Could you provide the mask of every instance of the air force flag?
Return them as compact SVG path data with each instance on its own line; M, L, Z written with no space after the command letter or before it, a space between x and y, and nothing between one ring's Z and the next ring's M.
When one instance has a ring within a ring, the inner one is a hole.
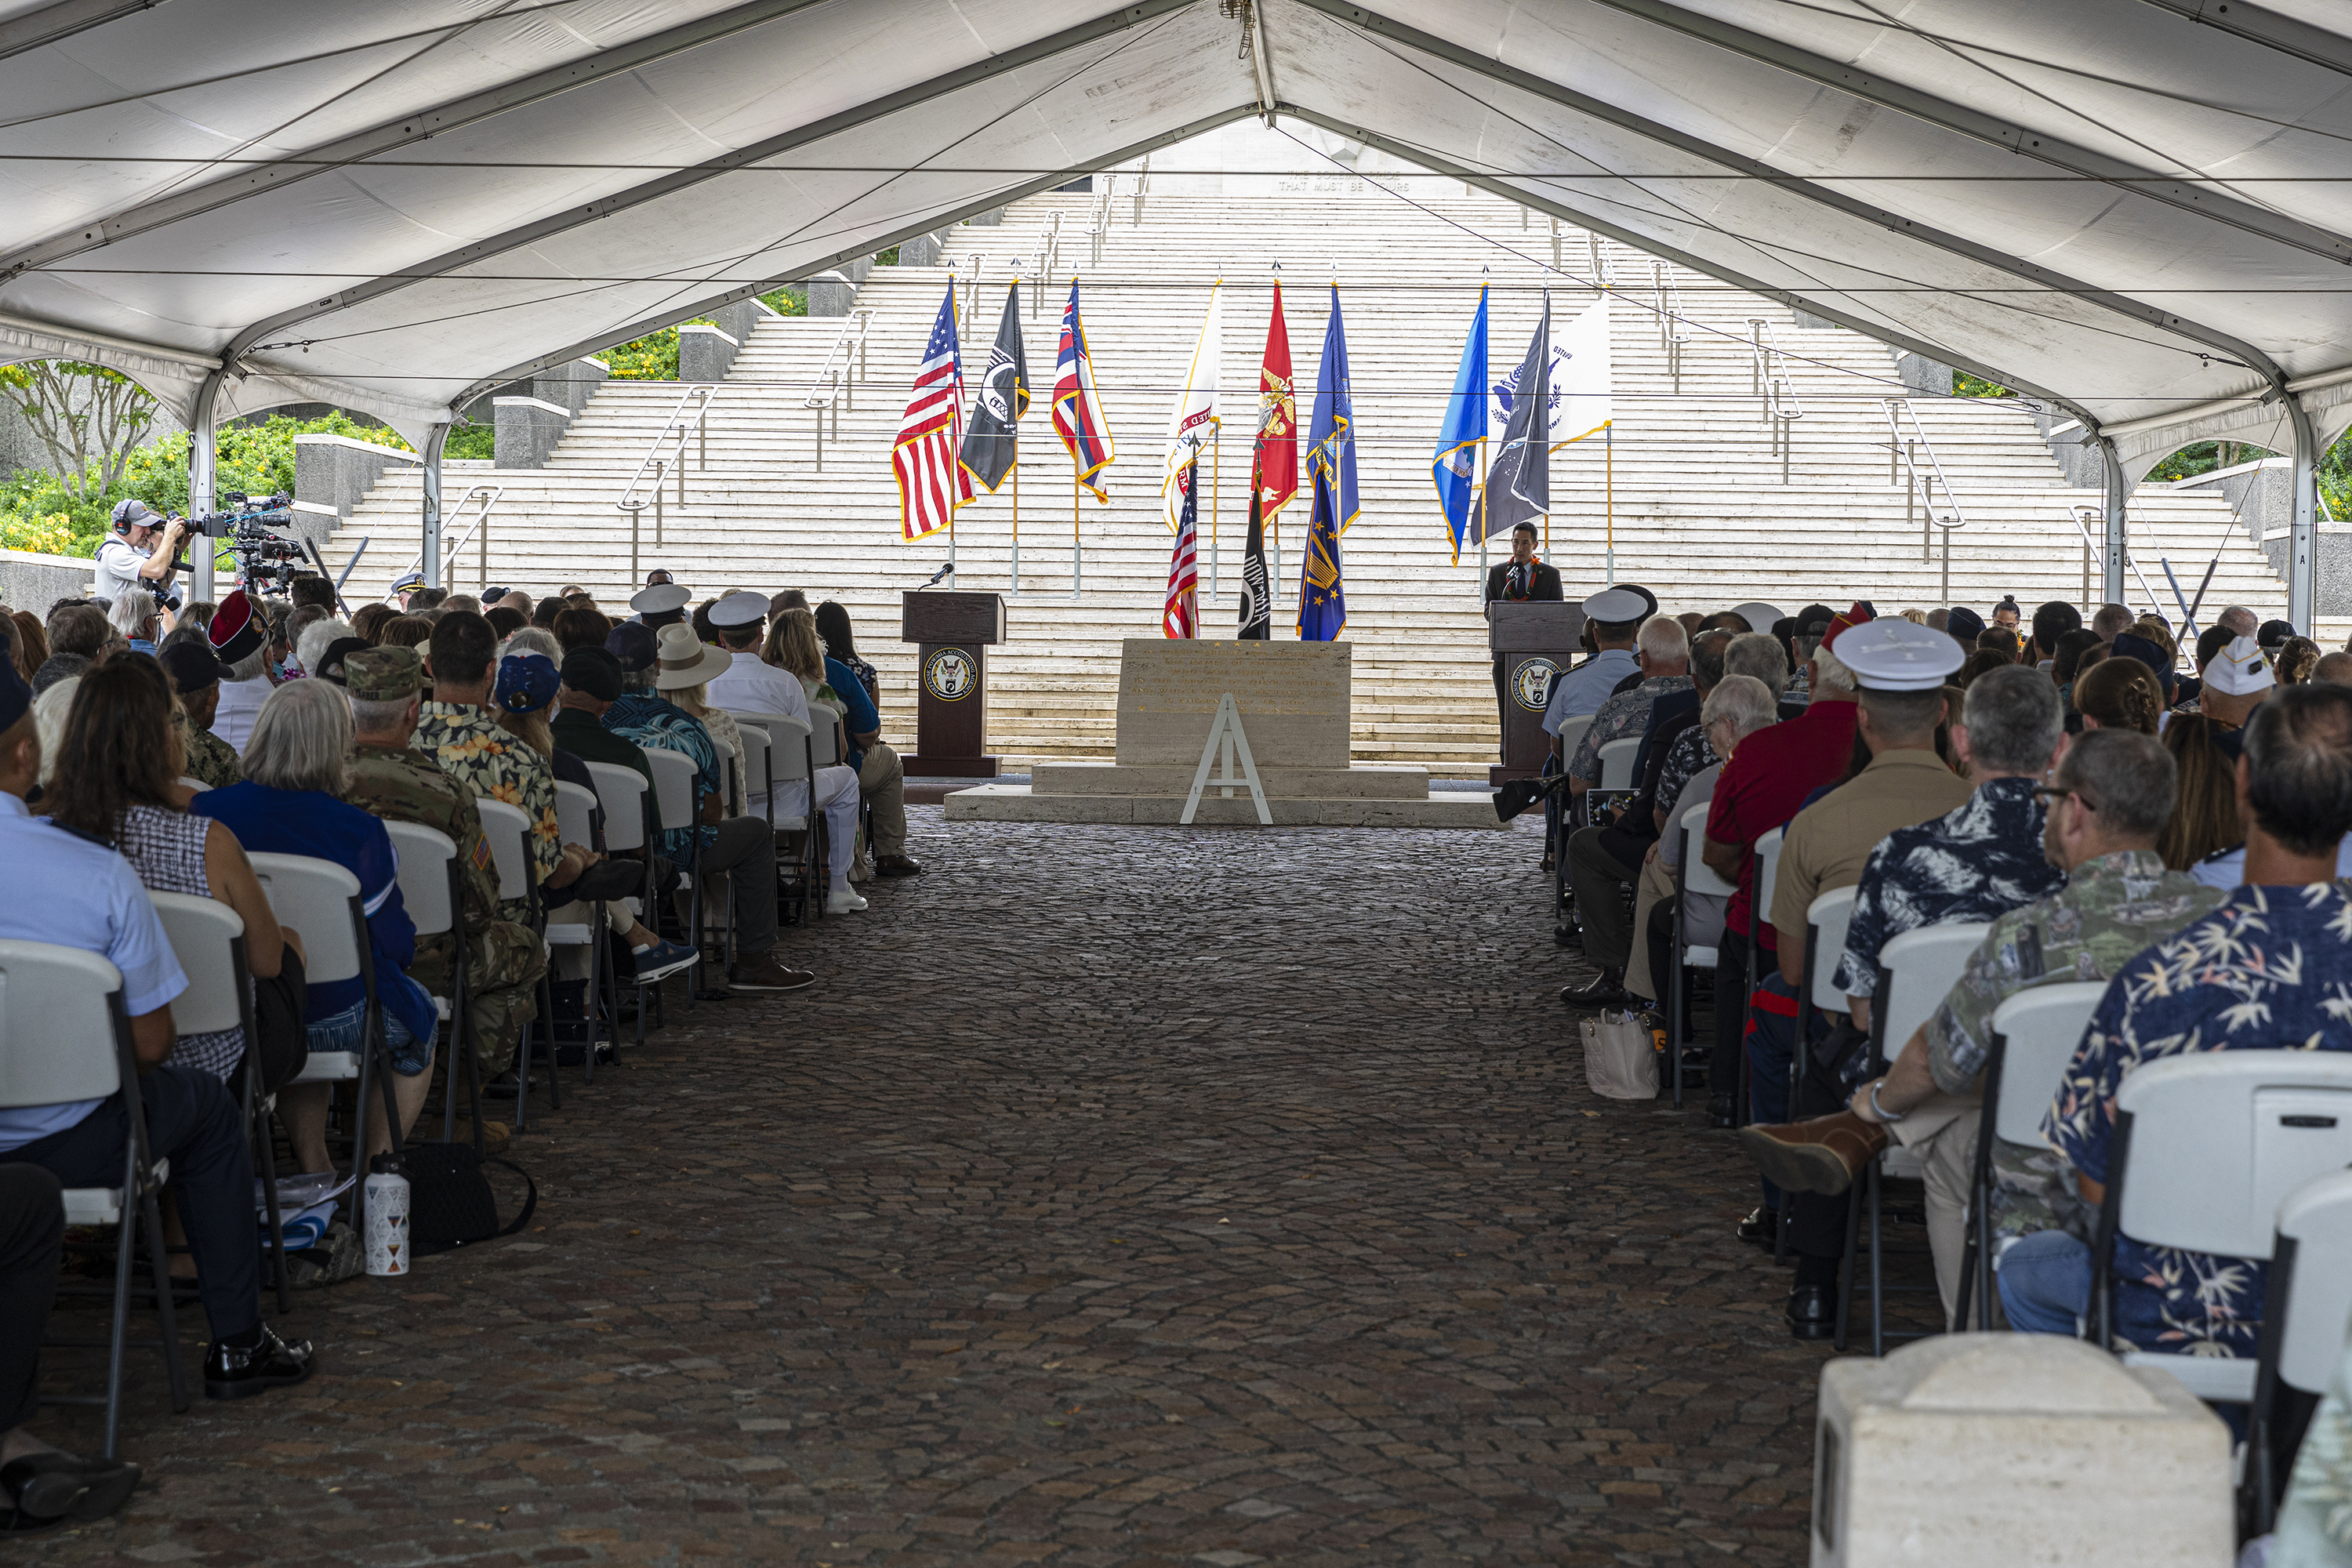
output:
M1488 433L1486 392L1488 322L1487 290L1483 284L1433 462L1433 477L1452 542L1454 561L1458 562L1476 498L1476 456Z

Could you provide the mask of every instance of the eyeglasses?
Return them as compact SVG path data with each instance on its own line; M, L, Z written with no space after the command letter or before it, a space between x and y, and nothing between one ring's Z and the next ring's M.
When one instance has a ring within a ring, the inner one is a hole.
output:
M2098 803L2083 795L2081 791L2066 786L2042 785L2035 787L2033 794L2038 797L2063 798L2072 796L2079 800L2087 810L2095 811L2099 809Z

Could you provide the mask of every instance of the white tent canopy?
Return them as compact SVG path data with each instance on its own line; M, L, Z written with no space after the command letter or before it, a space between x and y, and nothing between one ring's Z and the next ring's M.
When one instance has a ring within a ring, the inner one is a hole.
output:
M2313 463L2352 416L2352 195L2336 172L2352 132L2352 9L2323 0L1381 0L1380 8L1318 0L416 0L325 9L308 0L0 0L0 362L70 353L133 374L202 433L219 418L292 401L327 400L379 415L435 455L452 411L489 387L1249 114L1319 125L2064 406L2109 459L2109 595L2120 588L2124 493L2153 462L2187 441L2229 437L2294 453L2298 463L2290 613L2307 626L2313 581Z

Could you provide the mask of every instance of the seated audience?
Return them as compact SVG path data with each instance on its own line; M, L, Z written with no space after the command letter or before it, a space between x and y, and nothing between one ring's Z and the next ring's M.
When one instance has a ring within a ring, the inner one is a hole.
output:
M510 1067L522 1029L537 1011L537 984L546 971L542 945L536 931L500 914L498 873L483 833L473 788L449 774L435 753L411 745L423 707L423 665L413 648L355 649L341 661L354 728L352 752L341 798L382 820L421 825L444 834L457 849L467 1012L482 1070L495 1076ZM457 936L447 932L417 937L407 977L446 1002L455 994Z
M555 617L551 630L567 653L578 647L604 646L613 630L613 623L593 607L567 607Z
M101 954L120 971L135 1058L142 1071L137 1084L150 1157L169 1163L170 1184L198 1272L199 1292L214 1338L203 1360L205 1395L233 1399L305 1381L314 1369L314 1352L308 1342L284 1342L261 1321L253 1171L242 1107L210 1073L166 1065L176 1041L169 1005L188 985L148 893L120 853L32 816L24 803L41 768L40 743L29 713L31 695L10 665L0 661L0 863L6 866L12 897L0 902L0 938L67 946ZM121 1096L107 1099L0 1109L0 1159L44 1168L68 1187L119 1187L131 1126Z
M2084 653L2103 646L2095 633L2085 628L2078 628L2062 634L2052 657L2051 676L2057 686L2062 702L2071 704L2071 689L2084 667L2082 662Z
M21 679L29 683L34 674L50 657L47 636L40 621L26 611L15 611L8 617L13 629L12 657Z
M436 622L423 614L404 614L378 623L374 635L374 646L423 648L430 638Z
M664 618L666 612L654 612L644 623L662 622L656 629L657 653L662 671L656 686L664 697L698 721L727 753L723 773L732 781L729 799L739 804L742 815L751 815L755 797L764 799L764 787L755 792L746 766L746 753L740 726L732 714L709 703L708 679L730 668L730 658L724 648L700 642L680 618ZM701 673L705 680L688 685L687 676Z
M478 614L483 612L484 607L479 598L475 595L460 594L451 594L443 599L438 607L446 613L462 610Z
M846 703L844 721L851 748L846 763L856 771L862 800L871 812L875 872L883 877L902 877L920 874L923 865L906 853L907 834L904 798L904 770L899 752L879 739L878 677L873 667L856 655L849 615L840 604L827 600L815 607L814 623L822 642L828 682Z
M296 638L295 662L306 676L316 676L320 672L325 650L335 642L351 639L355 636L353 628L341 620L322 616L307 624Z
M763 660L760 653L764 607L754 594L731 594L713 605L715 633L731 660L729 668L709 679L708 695L710 705L739 712L780 714L814 725L823 715L813 715L803 687L796 677ZM814 810L826 820L831 901L838 900L845 910L863 906L849 889L848 874L856 850L859 798L857 773L844 764L815 769ZM778 789L774 809L778 816L813 816L809 785L796 780Z
M1642 734L1652 707L1663 695L1690 691L1688 637L1675 619L1653 616L1636 633L1636 666L1642 679L1634 688L1608 697L1595 711L1566 767L1571 796L1580 796L1598 784L1601 775L1599 751L1602 745Z
M259 710L275 688L269 678L268 624L254 604L240 589L226 597L206 631L212 648L229 672L221 681L210 728L215 734L241 755Z
M2315 663L2309 679L2314 681L2343 685L2352 683L2352 652L2339 652L2326 653Z
M475 612L458 611L445 614L434 626L425 668L432 684L431 700L425 703L410 744L435 755L443 770L483 797L520 806L530 826L527 843L536 880L543 884L556 871L562 854L551 768L547 760L499 727L499 710L489 704L496 679L496 636L487 620ZM528 900L509 900L502 902L501 916L509 921L528 921Z
M371 646L376 646L383 626L401 613L385 603L376 602L362 605L351 617L352 635L364 640Z
M165 647L157 660L175 689L180 702L173 714L173 723L179 731L184 756L184 774L211 788L226 787L242 778L236 752L212 731L223 681L230 674L231 667L223 663L200 634Z
M904 854L906 833L903 772L894 751L882 758L864 749L878 746L879 715L856 675L828 658L813 613L803 607L783 611L775 617L763 658L798 678L813 711L823 723L822 709L834 712L838 742L835 754L857 776L861 799L873 805L876 858L869 872L861 837L853 862L853 880L866 880L873 872L894 877L919 874L921 867Z
M2274 676L2279 686L2299 684L2308 679L2321 655L2318 646L2308 637L2295 637L2287 639L2278 649L2274 661Z
M1942 678L1958 661L1958 648L1946 638L1891 618L1846 630L1834 644L1862 686L1856 730L1872 759L1861 772L1796 813L1787 828L1769 914L1776 934L1777 973L1767 975L1751 1007L1756 1025L1749 1036L1753 1121L1772 1125L1790 1119L1790 1113L1832 1110L1845 1098L1833 1074L1810 1069L1801 1078L1805 1100L1790 1106L1790 1066L1798 1039L1812 1041L1813 1025L1796 1016L1807 954L1808 908L1820 893L1857 884L1872 853L1889 832L1940 817L1965 804L1972 792L1934 752L1935 733L1947 710ZM1845 1206L1796 1195L1786 1229L1798 1268L1785 1312L1792 1331L1800 1338L1823 1338L1834 1331L1836 1279L1845 1240ZM1814 1006L1841 1015L1845 1002L1833 984ZM1766 1191L1767 1206L1778 1206L1780 1194Z
M747 990L794 990L814 983L814 974L789 969L773 956L777 930L778 884L773 837L764 818L725 816L717 752L705 728L657 693L658 645L653 631L629 622L614 630L612 653L621 667L623 693L602 715L605 729L645 748L661 747L688 757L697 766L694 825L661 831L661 853L681 870L697 865L702 876L728 873L739 957L727 984ZM828 909L864 908L838 876ZM710 679L698 653L693 668L677 671L698 684Z
M2216 725L2216 741L2234 756L2240 731L2250 715L2273 690L2277 682L2271 668L2271 657L2252 639L2240 637L2223 644L2201 667L2202 684L2198 712Z
M2161 740L2176 768L2176 802L2172 816L2158 841L2158 850L2171 869L2191 871L2210 856L2243 843L2245 836L2238 806L2234 758L2219 742L2220 725L2204 716L2174 714L2164 726Z
M168 614L159 608L152 593L142 586L125 590L109 609L109 623L112 631L127 642L131 650L152 655L162 634L172 626Z
M54 654L37 669L29 687L37 697L44 695L58 683L73 679L95 666L90 659L77 654Z
M2257 1049L2352 1050L2352 1023L2340 1002L2348 948L2352 948L2352 890L2336 878L2339 844L2352 823L2352 690L2308 683L2279 693L2253 714L2236 768L2236 791L2248 832L2245 882L2215 909L2126 963L2108 986L2044 1122L2044 1134L2058 1152L2083 1204L2096 1209L2110 1171L2116 1087L2133 1068L2185 1051ZM2118 1344L2154 1353L2253 1356L2263 1330L2267 1263L2155 1247L2118 1237L2114 1256L2114 1320ZM2011 1325L2027 1331L2073 1333L2090 1310L2091 1253L2083 1239L2064 1229L2044 1229L2018 1241L2002 1258L1998 1288ZM2137 1160L2163 1159L2161 1149L2140 1146Z
M567 606L559 595L540 599L534 607L531 616L531 625L541 629L552 631L557 617Z
M447 591L436 586L425 585L417 587L403 597L403 613L420 614L442 607L448 597Z
M1965 804L1927 823L1892 829L1870 853L1861 873L1845 945L1832 983L1845 997L1853 1031L1815 1050L1813 1061L1850 1086L1866 1077L1870 1020L1881 950L1895 936L1937 923L1988 921L2058 890L2064 874L2047 858L2040 782L2063 735L2062 715L2052 682L2037 669L2014 667L1987 675L1968 690L1962 717L1951 729L1954 749L1974 789ZM1967 1201L1971 1177L1978 1107L1953 1100L1927 1108L1904 1129L1904 1142L1925 1166L1927 1220L1946 1313L1956 1311ZM1769 1156L1780 1140L1810 1138L1822 1123L1811 1121L1791 1127L1750 1127L1741 1136L1770 1175Z
M79 682L44 803L50 822L121 852L149 890L216 899L243 920L247 968L255 986L260 1092L272 1092L299 1071L306 1053L299 1023L304 987L299 939L280 927L240 844L229 829L217 821L186 813L176 801L184 762L168 678L152 658L112 659ZM242 1068L249 1045L241 1027L179 1037L167 1062L230 1081ZM174 654L203 654L205 650L184 647Z
M189 809L224 823L247 852L308 856L341 865L357 877L365 906L383 1029L402 1125L387 1133L381 1098L370 1097L366 1158L402 1144L429 1089L437 1015L432 996L405 973L415 957L415 931L397 887L395 853L381 820L338 798L348 784L352 736L352 710L342 689L323 679L282 685L266 703L244 754L245 782L196 795ZM366 999L362 980L357 975L334 981L308 980L305 1022L310 1052L358 1052L366 1036ZM278 1114L303 1172L331 1170L325 1142L329 1084L289 1085L279 1093Z
M2079 674L2070 695L2086 732L2109 728L2129 730L2154 737L2160 731L2164 698L2154 676L2138 659L2105 659Z
M2032 642L2031 662L2054 664L2062 639L2082 628L2081 614L2073 605L2063 601L2049 601L2037 607L2032 621Z
M2117 636L2129 631L2136 618L2126 606L2110 603L2102 605L2093 616L2090 629L2096 633L2103 644L2111 645Z
M1560 728L1566 721L1597 714L1620 682L1641 672L1635 646L1643 623L1656 611L1654 595L1630 587L1607 591L1585 602L1586 626L1595 650L1591 658L1554 678L1542 728L1552 738L1555 756L1559 754ZM1600 611L1592 607L1596 602L1603 604Z
M2001 601L1992 608L1990 617L1990 626L2013 633L2017 633L2021 618L2021 609L2013 595L2004 595Z
M529 621L526 616L508 605L501 604L493 605L483 613L501 640L528 626Z

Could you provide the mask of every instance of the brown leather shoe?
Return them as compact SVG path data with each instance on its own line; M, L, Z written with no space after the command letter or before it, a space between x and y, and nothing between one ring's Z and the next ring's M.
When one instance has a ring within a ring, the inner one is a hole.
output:
M1765 1178L1787 1191L1835 1194L1845 1192L1867 1163L1888 1146L1889 1135L1884 1127L1865 1121L1850 1110L1843 1110L1791 1124L1750 1126L1738 1130L1739 1140Z
M793 970L767 957L761 957L735 966L729 972L728 984L737 989L757 991L788 991L800 989L814 984L817 977L812 973Z
M924 868L920 862L902 854L877 857L873 863L875 872L878 877L892 878L910 877L920 874Z

